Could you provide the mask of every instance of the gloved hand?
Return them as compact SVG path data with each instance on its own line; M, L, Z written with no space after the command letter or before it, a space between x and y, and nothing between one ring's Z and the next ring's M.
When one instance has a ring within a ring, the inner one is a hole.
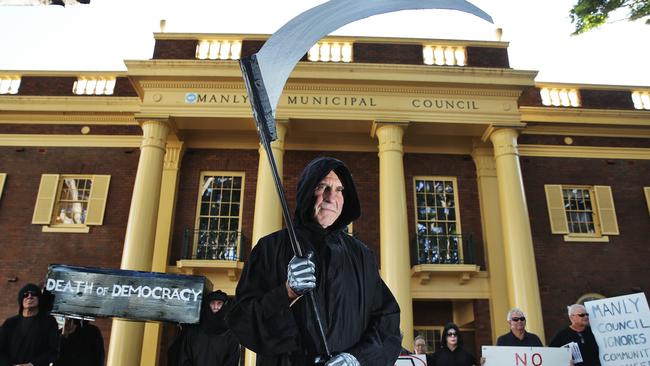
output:
M312 290L316 287L315 264L311 260L313 253L308 253L307 257L300 257L294 256L288 264L287 275L287 282L292 291L299 296L303 295Z
M348 353L343 352L337 354L324 364L327 366L360 366L359 361L352 355Z

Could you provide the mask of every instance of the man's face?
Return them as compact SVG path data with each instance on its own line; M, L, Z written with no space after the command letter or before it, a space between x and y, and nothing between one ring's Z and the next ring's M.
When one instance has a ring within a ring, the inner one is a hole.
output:
M39 298L37 293L31 291L27 291L23 296L22 303L23 308L26 309L33 309L38 307L39 303Z
M415 354L425 354L427 350L427 347L425 342L423 339L419 339L415 341L414 348Z
M224 304L225 303L221 300L211 300L209 304L211 309L212 313L216 313L220 311Z
M511 320L507 321L510 325L511 330L522 331L526 330L525 329L526 324L526 320L523 313L519 312L515 312L511 314Z
M589 325L589 316L584 307L585 306L581 306L575 308L570 316L570 320L573 325L576 325L582 327Z
M340 180L333 170L317 185L314 191L315 200L314 207L314 219L324 228L331 226L337 219L340 215L342 211L344 202L343 191L344 188Z

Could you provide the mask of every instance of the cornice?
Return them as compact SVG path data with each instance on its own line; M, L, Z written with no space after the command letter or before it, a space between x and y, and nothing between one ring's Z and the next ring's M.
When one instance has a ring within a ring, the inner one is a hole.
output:
M116 112L125 113L129 112L134 113L140 110L140 100L138 97L86 96L9 96L7 97L0 97L0 115L7 111L18 112L41 112L60 111L68 113L81 112Z
M97 124L102 125L136 125L137 123L132 113L103 113L81 112L46 112L22 113L0 113L0 124L12 124L16 123L35 124L76 124L93 125Z
M5 134L0 136L0 146L31 146L54 147L110 147L114 148L121 147L126 147L135 148L140 147L142 140L142 136L124 136L102 135L44 135L22 134Z
M650 112L641 110L616 110L594 109L570 108L548 107L529 107L523 106L519 108L524 122L537 122L541 123L548 122L563 124L580 124L611 125L650 126Z
M571 146L549 145L533 145L523 144L519 146L519 156L541 157L576 158L609 159L622 159L645 160L650 160L650 148L635 148L613 147L589 146Z
M542 124L537 125L532 123L530 123L522 133L528 135L543 135L566 136L580 136L603 137L636 138L650 138L650 128L629 128L621 127L613 128L605 126L567 126L551 124L546 125Z

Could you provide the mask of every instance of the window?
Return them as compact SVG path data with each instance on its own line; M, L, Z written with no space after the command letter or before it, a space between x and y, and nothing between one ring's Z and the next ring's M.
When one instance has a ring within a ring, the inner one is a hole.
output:
M235 172L205 172L201 174L195 230L193 238L193 252L196 259L229 260L234 261L238 260L241 240L241 219L244 183L244 174Z
M650 187L644 187L644 192L648 209L648 210L650 214ZM0 192L1 190L1 185L0 187Z
M547 205L552 233L557 234L565 234L565 241L608 241L607 235L618 235L619 233L611 188L607 186L589 186L545 185Z
M2 195L4 185L6 178L6 173L0 173L0 197L1 199Z
M418 264L440 264L444 263L459 264L463 262L462 241L458 208L457 183L455 177L414 177L417 252Z
M88 226L95 225L102 225L110 179L109 175L71 175L43 174L41 178L37 199L33 216L32 223L47 225L43 230L48 231L75 232L88 232Z
M441 337L444 327L442 326L426 326L422 327L414 327L414 338L418 336L422 336L425 340L427 347L427 353L433 353L440 348L440 343Z

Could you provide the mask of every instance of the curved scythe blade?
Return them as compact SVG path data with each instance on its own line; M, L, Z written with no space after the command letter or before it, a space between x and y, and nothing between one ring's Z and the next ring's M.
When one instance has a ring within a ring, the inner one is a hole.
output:
M332 0L306 11L294 18L283 26L268 39L257 54L257 60L267 93L270 106L274 116L281 93L288 78L297 63L313 45L325 36L345 25L355 21L375 15L403 10L428 9L438 9L455 10L472 14L492 23L492 17L479 8L464 0Z

